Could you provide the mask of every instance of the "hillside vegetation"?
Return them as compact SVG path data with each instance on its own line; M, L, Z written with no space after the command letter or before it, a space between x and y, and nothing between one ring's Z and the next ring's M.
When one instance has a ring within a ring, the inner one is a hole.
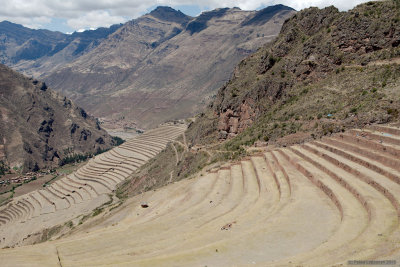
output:
M348 12L340 12L332 6L324 9L310 8L299 12L285 23L279 36L274 42L265 46L239 64L230 80L220 89L216 98L205 113L200 115L197 121L190 127L189 132L193 142L207 143L211 137L231 140L224 146L229 149L237 149L242 145L251 145L258 140L283 144L302 141L372 123L382 123L398 119L400 70L398 65L400 54L400 11L397 3L390 1L372 2L361 5Z

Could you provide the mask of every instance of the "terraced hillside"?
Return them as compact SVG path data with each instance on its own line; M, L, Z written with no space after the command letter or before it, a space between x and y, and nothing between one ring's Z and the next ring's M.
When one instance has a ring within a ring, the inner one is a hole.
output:
M0 209L0 247L17 245L39 232L65 222L90 211L110 200L107 194L112 192L118 183L124 180L138 168L167 146L166 145L184 132L185 126L164 125L130 140L120 146L99 155L92 159L85 165L74 173L64 177L41 189L19 197Z
M267 150L257 155L203 173L194 179L188 179L169 185L158 191L151 191L132 199L100 227L62 239L33 246L0 250L0 259L3 266L229 266L328 266L346 264L348 260L400 260L400 231L399 226L400 204L400 125L374 126L364 130L353 130L320 140L291 147ZM139 204L146 200L150 207L143 209Z

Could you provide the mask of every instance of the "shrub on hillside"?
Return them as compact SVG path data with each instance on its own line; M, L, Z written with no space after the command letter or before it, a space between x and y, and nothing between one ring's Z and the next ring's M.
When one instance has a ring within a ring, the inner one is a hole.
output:
M0 161L0 175L4 175L9 169L7 165L2 161Z
M116 146L118 146L124 143L126 141L121 138L117 136L112 136L113 145Z

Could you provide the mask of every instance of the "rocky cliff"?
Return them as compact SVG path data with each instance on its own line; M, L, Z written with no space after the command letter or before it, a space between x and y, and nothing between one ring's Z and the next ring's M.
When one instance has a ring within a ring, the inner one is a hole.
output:
M82 109L78 107L68 99L48 88L46 84L37 80L28 78L10 69L4 65L0 65L0 144L2 160L12 167L22 168L24 171L55 167L67 156L77 154L94 153L111 147L113 142L111 137L103 130L99 126L94 118L90 116Z

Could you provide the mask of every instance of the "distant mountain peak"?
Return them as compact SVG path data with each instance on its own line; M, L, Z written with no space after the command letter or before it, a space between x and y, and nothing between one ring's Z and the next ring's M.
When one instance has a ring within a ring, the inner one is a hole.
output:
M242 23L243 26L254 24L252 25L259 25L264 23L269 20L275 15L280 12L285 11L289 12L294 11L296 10L292 8L281 4L276 4L278 5L269 6L256 12L255 15Z
M187 23L191 18L190 16L186 15L180 11L167 6L158 6L152 11L148 14L150 15L161 20L166 21L175 22L183 24Z
M157 6L154 10L150 12L150 14L164 12L173 12L178 13L181 11L178 11L168 6Z
M23 25L19 25L6 20L4 20L0 22L0 24L9 25L16 25L21 26Z

